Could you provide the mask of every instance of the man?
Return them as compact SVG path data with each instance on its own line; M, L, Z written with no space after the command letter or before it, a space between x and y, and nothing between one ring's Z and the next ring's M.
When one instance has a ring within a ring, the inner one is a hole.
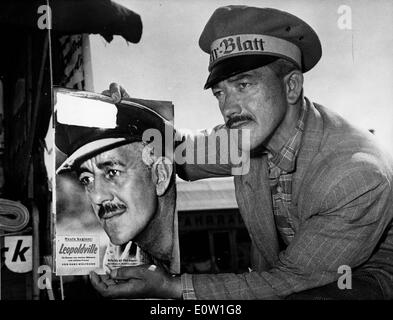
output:
M227 6L216 10L205 27L199 41L201 49L210 54L209 76L205 88L210 88L216 97L227 128L249 130L251 155L249 170L246 174L234 176L236 196L240 211L252 241L252 261L251 272L243 274L186 274L171 280L173 284L170 296L179 298L222 299L393 299L393 194L392 190L393 167L391 158L380 149L372 135L354 127L338 115L319 105L311 102L303 96L303 74L315 66L322 55L321 44L315 31L302 20L288 13L273 9L241 6ZM230 164L196 165L185 163L178 172L182 178L190 180L230 174ZM125 267L112 274L113 279L128 279L129 283L141 271ZM347 280L351 289L341 290L338 280L343 270L352 271ZM148 272L144 279L151 291L165 296L165 289L153 284ZM130 291L119 293L136 295L138 290L129 286ZM116 286L110 291L116 296ZM119 92L113 86L112 93Z
M111 242L106 254L105 261L112 261L117 257L120 262L126 260L133 261L140 252L139 248L135 248L135 242L142 250L142 262L151 262L160 266L169 273L179 273L179 263L177 221L175 206L175 179L171 154L165 152L165 141L159 146L148 141L149 137L144 135L147 129L155 129L158 133L173 132L172 124L162 115L173 113L173 107L164 102L130 99L114 105L110 99L104 96L90 93L57 89L56 94L56 128L55 137L56 147L67 156L57 170L58 175L69 170L74 171L85 190L88 199L96 216ZM93 273L91 277L99 277Z

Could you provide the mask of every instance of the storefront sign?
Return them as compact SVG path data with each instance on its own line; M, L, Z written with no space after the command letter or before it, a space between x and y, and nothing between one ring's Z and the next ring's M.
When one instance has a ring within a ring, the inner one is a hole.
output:
M5 260L5 264L10 271L18 273L24 273L28 272L32 270L32 236L9 236L4 238L4 248L3 248Z

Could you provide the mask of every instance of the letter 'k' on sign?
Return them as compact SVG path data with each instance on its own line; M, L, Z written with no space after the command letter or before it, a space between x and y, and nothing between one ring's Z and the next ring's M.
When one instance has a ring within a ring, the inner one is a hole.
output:
M5 256L5 264L10 271L18 273L23 273L28 272L32 270L32 236L10 236L4 238Z

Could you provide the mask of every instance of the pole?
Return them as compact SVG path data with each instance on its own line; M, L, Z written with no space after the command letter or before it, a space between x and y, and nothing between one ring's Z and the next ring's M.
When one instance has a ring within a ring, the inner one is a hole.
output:
M32 213L33 235L33 288L33 300L39 300L38 275L38 269L40 265L40 261L39 238L39 212L35 204L33 202L32 207Z

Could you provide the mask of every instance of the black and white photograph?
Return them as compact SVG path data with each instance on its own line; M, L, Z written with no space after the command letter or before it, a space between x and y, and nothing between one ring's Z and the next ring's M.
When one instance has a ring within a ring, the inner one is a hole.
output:
M12 300L120 300L144 307L141 314L149 318L248 317L257 306L246 301L272 300L393 301L393 35L393 2L389 0L313 0L235 0L48 0L16 1L7 0L0 2L0 24L3 43L0 58L0 302Z

